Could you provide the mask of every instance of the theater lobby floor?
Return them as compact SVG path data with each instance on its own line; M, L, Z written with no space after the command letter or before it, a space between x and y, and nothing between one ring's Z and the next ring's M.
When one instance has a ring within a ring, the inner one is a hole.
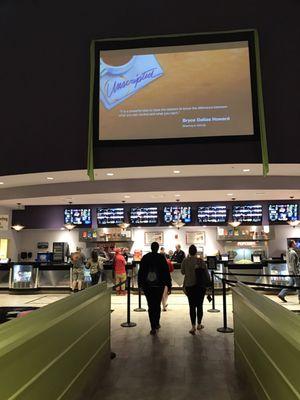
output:
M234 357L233 334L225 334L219 333L215 330L222 325L222 313L207 313L207 309L211 308L208 302L205 303L205 310L203 322L206 328L195 336L191 336L188 332L190 326L186 296L177 294L170 296L168 311L162 314L161 329L156 337L150 336L147 312L132 312L132 321L138 324L133 328L124 328L119 325L126 320L126 309L125 298L112 297L112 349L117 355L106 374L100 377L99 381L100 389L92 400L125 400L134 398L146 400L154 399L158 400L173 399L240 400L254 400L255 398L247 385L243 384L234 367ZM232 327L232 297L228 295L228 325ZM287 306L299 308L296 296L289 296ZM216 303L217 308L221 309L222 303L221 296L217 296ZM137 296L132 297L133 309L137 302ZM277 296L269 296L275 301Z
M147 312L132 312L130 319L138 325L133 328L124 328L119 325L126 320L126 297L118 297L112 294L112 323L111 327L112 341L112 349L118 356L111 361L109 369L98 378L99 389L91 400L117 400L140 399L147 400L154 399L159 400L172 399L239 400L256 400L248 385L243 383L234 367L234 355L233 334L223 334L217 332L217 328L222 326L222 313L208 313L207 309L211 308L210 304L205 300L203 324L206 328L192 337L188 332L190 327L187 300L183 294L174 294L169 297L169 304L167 312L162 313L161 328L157 336L153 337L149 335L149 326ZM41 307L67 296L63 294L51 294L21 295L0 294L0 306L34 306ZM286 297L288 302L283 305L292 310L300 310L296 295ZM232 298L229 294L227 298L228 308L228 325L232 328ZM222 310L222 296L216 296L216 307ZM133 294L132 299L132 309L137 307L138 298ZM275 301L279 301L276 296L267 296ZM141 305L146 308L144 297Z

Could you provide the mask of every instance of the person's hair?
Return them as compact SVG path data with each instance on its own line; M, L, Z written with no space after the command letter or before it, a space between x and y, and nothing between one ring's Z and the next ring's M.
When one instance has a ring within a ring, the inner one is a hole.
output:
M165 249L166 248L162 247L161 246L160 251L164 251Z
M152 252L158 252L159 248L159 244L158 242L154 242L151 244L151 248Z
M181 245L179 244L177 244L176 247L181 248Z
M98 255L97 251L92 251L91 256L91 258L93 262L97 262L98 260Z
M294 240L290 240L288 244L288 247L291 248L295 246L296 242Z
M191 245L189 248L189 255L194 256L197 254L197 249L195 245Z

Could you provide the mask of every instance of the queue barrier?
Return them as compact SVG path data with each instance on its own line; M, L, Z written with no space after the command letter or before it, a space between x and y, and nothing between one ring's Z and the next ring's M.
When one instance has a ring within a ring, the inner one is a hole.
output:
M222 275L222 288L223 310L223 326L217 329L218 332L223 333L232 333L234 332L233 328L228 327L227 318L227 306L226 289L226 285L233 287L237 284L242 284L246 286L268 287L270 288L283 289L300 290L300 286L279 285L269 284L255 282L232 280L234 279L227 279L223 276L254 276L261 277L270 276L274 277L274 275L270 275L262 274L264 275L256 274L244 274L226 273L216 272L215 275ZM292 274L290 275L276 275L276 277L295 277L300 278L300 275L296 274ZM214 281L213 284L214 287Z
M0 326L0 374L1 378L0 393L0 400L31 400L35 399L52 400L78 400L84 398L91 398L98 385L98 381L94 376L102 376L110 361L111 352L110 345L110 332L111 292L103 282L87 289L71 295L37 310L22 318L17 318Z

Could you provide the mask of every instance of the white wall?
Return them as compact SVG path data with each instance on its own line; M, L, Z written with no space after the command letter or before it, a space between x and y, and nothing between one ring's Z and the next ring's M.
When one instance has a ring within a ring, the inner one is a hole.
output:
M85 243L79 242L79 231L75 229L76 230L71 231L63 230L55 230L33 229L26 229L20 232L19 231L20 238L19 249L18 247L19 253L23 251L34 253L32 259L33 261L36 257L37 252L42 252L48 250L41 250L37 249L37 242L49 242L49 246L48 251L52 252L52 248L53 242L67 242L70 247L70 252L76 251L76 247L78 246L82 248L84 253L86 248Z
M52 251L52 245L54 241L61 242L68 242L70 247L70 252L75 251L77 246L82 247L84 252L87 253L85 243L79 242L79 230L69 232L65 230L34 230L26 229L20 232L14 232L10 230L6 232L0 231L0 237L6 237L10 239L9 250L9 256L14 260L18 260L18 254L22 251L32 252L34 260L38 251L44 251L37 249L37 242L42 241L49 242L49 251ZM164 235L164 246L167 251L175 249L176 244L181 244L183 250L187 253L189 245L186 244L186 231L205 231L205 240L204 251L205 255L215 255L219 249L222 254L223 250L222 242L216 241L216 227L184 227L179 230L167 227L149 227L145 228L132 228L132 236L134 243L132 250L141 249L145 252L149 252L150 248L144 244L145 231L163 231ZM286 251L286 239L289 237L300 237L300 227L294 228L287 225L275 226L275 239L269 242L269 256L272 257L280 256L281 253ZM0 213L6 213L0 207Z
M300 238L300 227L298 227L294 228L288 225L284 225L280 226L275 226L275 238L274 240L270 240L269 245L269 256L272 257L278 257L282 254L280 253L285 253L287 249L287 238L291 238L292 237L296 238Z
M19 241L19 237L18 232L12 230L11 227L12 210L8 208L4 207L0 207L0 214L7 215L9 216L9 227L7 231L1 231L0 229L0 238L5 238L9 240L8 243L8 257L12 259L13 260L17 260L18 254L18 249L20 244Z
M215 255L219 249L222 253L222 247L220 242L217 242L216 237L217 227L184 227L180 229L165 227L148 227L146 228L133 228L133 242L134 240L133 250L137 249L141 249L145 252L150 251L150 246L146 246L144 240L145 235L145 231L155 231L159 232L163 231L164 235L164 246L167 253L170 250L175 250L176 244L180 244L182 249L187 253L189 245L186 244L186 231L205 231L205 245L203 246L199 245L198 247L204 247L204 251L205 255Z

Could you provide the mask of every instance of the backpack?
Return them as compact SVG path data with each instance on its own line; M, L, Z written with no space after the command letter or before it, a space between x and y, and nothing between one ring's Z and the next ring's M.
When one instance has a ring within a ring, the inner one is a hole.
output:
M195 269L196 281L197 283L195 284L199 287L206 288L213 286L212 285L211 277L205 264L203 260L197 260L197 264Z

